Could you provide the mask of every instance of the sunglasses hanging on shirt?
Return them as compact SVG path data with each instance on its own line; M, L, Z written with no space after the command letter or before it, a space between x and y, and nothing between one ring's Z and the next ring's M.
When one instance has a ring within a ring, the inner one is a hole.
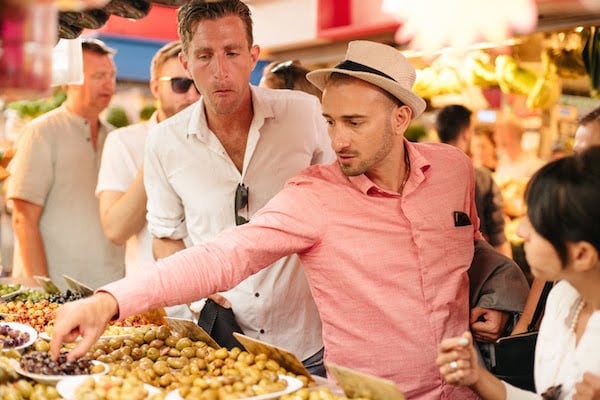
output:
M242 183L239 183L236 189L234 207L236 225L242 225L249 222L249 219L242 216L238 214L239 210L246 208L246 212L248 213L248 208L249 188Z
M200 93L194 84L193 80L188 78L182 77L174 77L164 76L159 78L160 81L170 81L172 92L179 94L183 94L188 92L189 88L193 85L196 91Z

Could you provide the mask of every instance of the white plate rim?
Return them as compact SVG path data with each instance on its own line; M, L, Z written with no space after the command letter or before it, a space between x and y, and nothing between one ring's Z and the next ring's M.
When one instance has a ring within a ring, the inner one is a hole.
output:
M86 377L99 375L103 375L107 374L110 368L108 364L95 360L91 361L95 365L104 365L104 371L92 374L80 375L48 375L32 373L21 368L20 363L17 362L14 366L16 372L21 375L34 380L38 382L47 384L52 385L56 385L60 380L72 377Z
M0 296L3 300L8 301L14 297L25 291L27 289L22 285L20 285L19 289L13 291Z
M0 325L4 325L8 326L12 329L18 330L24 332L29 333L30 339L26 342L21 345L9 348L3 348L2 346L2 351L17 350L26 348L30 346L34 343L38 336L37 332L34 328L29 325L24 324L15 322L0 322Z
M77 387L90 377L92 377L97 381L100 379L100 375L96 374L92 375L65 376L63 379L59 380L56 386L56 389L63 399L71 400L75 399L74 395ZM150 398L156 394L160 394L162 391L158 388L154 386L144 383L144 387L148 392L147 398ZM109 376L111 379L116 377Z
M279 378L286 380L288 384L287 387L283 390L250 397L241 398L238 400L265 400L276 399L281 396L294 392L303 387L303 382L296 378L283 374L279 374ZM179 394L179 388L171 391L166 395L164 400L181 400L185 399Z

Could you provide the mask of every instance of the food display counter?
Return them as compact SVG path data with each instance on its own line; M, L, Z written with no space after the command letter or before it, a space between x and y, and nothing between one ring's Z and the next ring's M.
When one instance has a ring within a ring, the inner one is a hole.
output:
M62 303L83 297L76 288L67 292L50 294L43 290L38 279L1 278L0 291L3 301L0 305L0 343L4 343L4 352L0 357L0 399L167 399L280 399L284 400L311 399L346 399L344 393L333 380L311 376L291 353L243 336L239 338L248 350L220 348L195 322L166 318L163 310L157 310L110 324L85 357L69 363L63 355L56 361L51 360L49 350L55 311ZM70 350L75 344L64 344L64 351ZM357 378L352 377L352 387L357 388ZM378 399L375 395L368 397L352 397ZM9 337L19 338L14 340L9 343ZM367 381L378 378L366 377Z

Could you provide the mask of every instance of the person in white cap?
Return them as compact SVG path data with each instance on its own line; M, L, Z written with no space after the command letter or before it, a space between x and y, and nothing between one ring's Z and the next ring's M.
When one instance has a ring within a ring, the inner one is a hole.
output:
M472 163L461 150L438 143L410 143L403 136L411 121L425 111L425 101L411 91L416 72L404 56L392 46L366 41L349 42L345 60L335 67L312 71L307 78L323 91L322 107L338 162L328 165L311 166L289 180L284 188L245 224L221 233L213 241L184 250L157 262L157 266L103 287L92 297L66 305L58 310L51 344L52 356L57 357L62 343L82 334L84 339L70 351L69 358L81 356L100 336L107 322L152 308L191 301L231 287L283 256L296 252L300 257L322 320L326 361L392 380L409 399L476 399L470 389L446 384L435 364L438 343L445 337L457 336L469 327L469 286L467 271L473 257L474 241L482 239L474 201L474 183Z

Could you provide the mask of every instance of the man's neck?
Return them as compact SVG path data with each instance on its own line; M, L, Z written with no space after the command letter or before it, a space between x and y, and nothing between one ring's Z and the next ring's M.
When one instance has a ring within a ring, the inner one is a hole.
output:
M90 141L94 150L97 150L98 134L100 127L99 114L94 112L86 112L83 107L79 107L70 103L65 104L68 110L81 117L85 119L88 123L90 131Z
M85 108L69 102L66 102L65 105L69 111L87 120L90 126L97 126L99 123L99 113L94 111L90 111Z

